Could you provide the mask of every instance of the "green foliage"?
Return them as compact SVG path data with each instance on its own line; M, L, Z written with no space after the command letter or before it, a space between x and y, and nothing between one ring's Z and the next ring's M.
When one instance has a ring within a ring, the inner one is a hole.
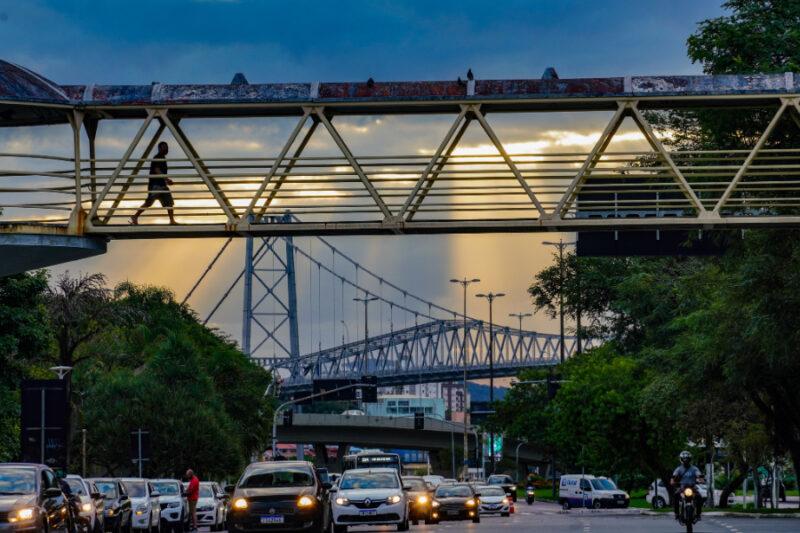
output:
M47 287L47 277L45 271L39 271L32 274L22 274L0 278L0 370L0 442L0 462L15 459L19 450L19 420L20 404L18 387L20 380L41 373L53 343L43 297Z
M177 303L168 290L123 283L113 291L112 320L108 327L79 349L77 354L84 363L75 373L75 387L85 393L82 415L89 432L90 457L106 471L116 473L131 472L129 435L131 430L141 428L150 431L154 457L147 467L149 475L175 476L190 467L206 476L219 477L235 475L251 455L265 449L270 438L272 402L263 395L270 381L270 374L246 359L231 341L202 326L188 308Z

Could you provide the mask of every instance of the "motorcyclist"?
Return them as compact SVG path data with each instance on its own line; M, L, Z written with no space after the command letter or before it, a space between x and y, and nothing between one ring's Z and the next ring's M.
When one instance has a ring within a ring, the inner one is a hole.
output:
M692 457L690 452L686 451L682 451L679 456L681 464L675 469L672 475L673 499L673 505L675 517L678 520L679 504L679 492L687 487L693 488L693 497L696 511L696 515L699 520L703 504L703 500L695 486L703 481L702 473L698 467L692 464Z

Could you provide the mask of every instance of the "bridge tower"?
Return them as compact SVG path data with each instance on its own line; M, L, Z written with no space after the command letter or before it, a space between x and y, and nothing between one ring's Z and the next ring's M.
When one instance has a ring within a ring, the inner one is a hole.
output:
M244 275L242 349L247 356L255 360L268 357L286 357L295 360L300 356L294 245L292 237L259 237L247 236L245 244L245 264ZM266 217L259 222L287 222L291 215L287 214L280 217Z

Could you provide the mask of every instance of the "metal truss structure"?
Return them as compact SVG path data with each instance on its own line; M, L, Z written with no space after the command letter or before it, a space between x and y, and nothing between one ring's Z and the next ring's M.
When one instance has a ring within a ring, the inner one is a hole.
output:
M293 360L300 356L297 297L294 247L292 237L283 239L276 237L259 237L247 236L245 244L245 257L243 303L242 340L242 352L250 358L258 358L265 347L271 345L275 356L287 357ZM254 250L254 243L257 239L261 244Z
M26 171L2 165L0 175L14 185L0 189L3 221L56 225L71 234L126 238L265 235L351 234L719 228L800 225L800 148L769 142L779 123L800 123L800 75L792 73L739 76L659 76L579 79L477 80L464 81L198 85L98 86L60 86L16 65L0 62L0 126L71 123L74 157L56 157L33 154L0 154L0 160L47 162L55 167ZM689 152L667 148L647 118L647 112L721 109L756 109L771 116L752 148ZM555 112L575 113L605 111L613 115L589 153L509 154L492 121L495 114ZM355 154L334 123L335 116L451 114L453 123L428 155ZM277 152L254 158L202 157L183 127L190 120L222 117L296 117L295 125ZM137 226L127 221L147 194L146 166L151 162L155 145L169 131L181 154L169 160L175 213L181 225L167 225L149 208ZM141 125L119 160L95 157L95 141L101 120L140 120ZM622 152L607 149L625 120L633 122L651 150ZM479 129L496 152L488 155L457 155L458 144L471 125ZM339 150L338 156L307 156L307 145L322 130ZM289 209L304 221L278 221L274 218ZM83 129L89 142L88 157L83 156L81 145Z
M380 386L400 385L451 381L463 378L464 364L462 341L466 334L466 362L468 379L486 378L490 375L488 323L476 320L459 320L439 320L369 338L366 342L360 341L302 356L298 359L276 358L254 359L266 368L287 370L290 376L283 384L284 391L297 392L311 389L313 379L356 378L365 375L376 375ZM520 369L541 366L551 366L559 363L560 341L559 335L529 332L511 328L494 326L491 341L493 370L495 377L516 375ZM566 356L570 356L577 352L577 338L568 335L565 339ZM587 339L582 341L584 349L591 347L594 341Z

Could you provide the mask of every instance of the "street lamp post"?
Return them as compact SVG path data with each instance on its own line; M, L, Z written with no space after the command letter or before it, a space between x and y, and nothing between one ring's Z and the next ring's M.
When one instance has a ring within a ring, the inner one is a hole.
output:
M378 299L377 297L367 295L362 298L355 297L352 301L364 303L364 354L363 358L364 372L369 373L368 360L368 340L369 336L368 331L368 307L369 303Z
M530 313L525 313L522 312L518 313L509 313L509 317L514 317L518 318L519 322L519 330L522 331L522 322L524 318L530 317L533 315Z
M505 293L494 293L490 292L485 294L481 293L477 294L476 297L486 299L489 304L489 323L488 346L488 352L490 376L490 409L493 409L494 403L494 389L493 385L494 381L493 350L493 304L494 300L505 296ZM490 432L490 443L489 447L491 463L491 472L493 475L495 471L494 436L493 428Z
M563 253L566 246L576 245L576 242L564 242L563 239L557 242L547 241L542 242L544 245L553 246L558 249L559 265L559 309L560 331L560 363L563 364L565 360L565 343L564 320L564 287L565 277ZM578 353L580 353L580 338L579 334L577 338L578 346ZM579 326L580 320L578 316L577 321Z
M467 349L467 289L470 284L481 282L479 278L468 279L465 277L462 279L451 279L450 283L456 283L462 286L463 290L463 333L461 350L462 354L463 376L463 391L464 409L463 432L463 477L462 481L466 480L468 468L468 432L467 409L467 396L468 392L467 385L467 357L466 355Z

